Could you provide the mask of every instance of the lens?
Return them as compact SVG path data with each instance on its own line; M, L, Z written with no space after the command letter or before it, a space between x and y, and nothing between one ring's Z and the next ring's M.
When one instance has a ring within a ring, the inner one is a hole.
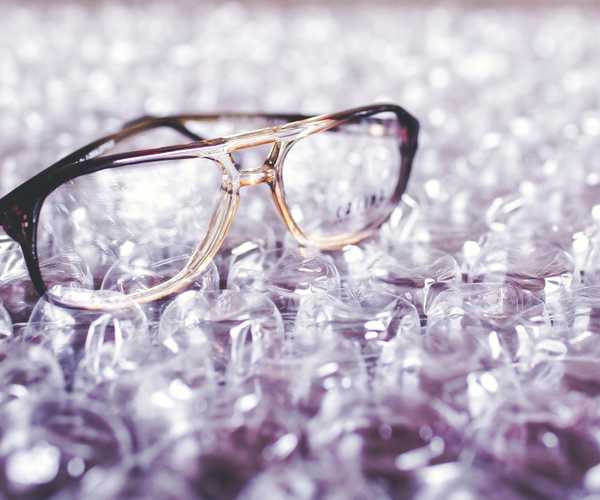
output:
M292 218L307 238L321 244L331 244L343 238L350 238L383 222L391 212L398 200L402 181L402 128L395 114L384 112L347 121L329 130L304 137L292 146L285 157L282 171L283 191L285 201Z
M194 250L207 236L210 220L224 194L221 189L222 169L218 163L210 159L195 158L150 162L107 169L75 178L57 188L44 201L39 218L37 250L43 279L48 289L57 284L99 289L105 274L114 262L132 256L141 248L158 261L178 257L183 267ZM171 274L175 275L180 269L172 269ZM160 276L165 281L173 276Z

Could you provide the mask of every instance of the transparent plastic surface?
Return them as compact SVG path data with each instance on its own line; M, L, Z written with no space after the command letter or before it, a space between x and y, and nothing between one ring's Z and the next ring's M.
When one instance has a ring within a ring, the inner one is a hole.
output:
M283 342L283 324L278 310L268 297L257 293L224 290L211 292L186 292L175 299L162 314L157 340L175 354L196 349L204 350L204 355L208 356L215 369L223 378L247 376L252 367L265 353L271 346Z
M270 465L281 463L298 454L302 446L302 442L294 427L293 420L283 418L282 412L267 406L253 395L247 395L240 398L233 404L220 409L197 428L173 440L161 449L154 459L153 463L168 470L176 471L199 497L234 499L256 474Z
M131 253L113 264L108 270L101 284L101 290L110 290L127 295L140 290L148 289L171 278L184 267L194 249L190 247L185 247L174 245L159 256L155 255L153 247L138 247ZM202 290L219 288L219 275L215 265L211 263L193 283L190 288Z
M533 292L550 294L562 290L567 289L579 282L579 271L576 267L572 256L557 245L549 242L521 240L511 241L501 238L490 237L488 241L483 245L476 261L471 270L470 281L476 282L485 281L496 281L514 283L522 288Z
M440 404L431 404L421 393L415 392L411 395L390 393L380 399L377 405L360 404L345 405L342 400L337 404L330 404L330 414L322 413L319 427L315 429L313 446L318 450L320 446L344 446L347 439L351 437L357 441L353 456L346 458L358 461L362 472L366 477L383 485L390 495L395 498L399 490L409 496L413 494L417 484L416 472L427 465L455 461L462 447L461 433L445 415L444 406ZM338 394L331 394L330 398L339 398Z
M61 367L53 354L40 346L13 342L0 344L0 404L4 405L16 399L22 399L26 398L33 399L45 396L55 396L64 392L65 384Z
M155 286L168 280L184 268L194 249L189 246L174 245L156 255L156 250L153 245L135 247L129 255L122 257L109 267L100 286L102 290L109 290L126 295L138 292L146 291ZM220 279L216 264L211 261L205 268L185 289L190 290L214 290L220 287ZM160 319L161 313L169 302L169 296L165 299L143 304L142 308L150 321L157 323Z
M348 394L351 399L366 397L369 381L368 368L358 346L345 338L328 338L324 336L315 336L313 331L301 329L283 344L274 345L253 369L251 380L253 391L266 395L278 406L293 411L300 422L314 417L321 411L327 394L332 393Z
M338 265L342 270L342 278L352 286L366 286L375 290L401 296L415 305L420 315L425 315L436 295L453 284L460 282L461 276L459 265L451 255L426 245L415 243L398 243L388 240L376 242L378 243L346 247L341 257L337 259Z
M0 301L0 343L5 340L11 338L13 334L13 326L12 321L8 313Z
M142 344L150 342L147 319L139 305L132 303L128 307L106 312L78 310L66 307L54 299L60 292L53 291L39 300L22 335L23 342L40 345L54 354L62 367L68 388L72 387L77 369L86 371L86 382L79 390L85 390L89 384L93 385L106 377L111 378L119 376L119 371L136 369L136 364L143 356ZM122 301L123 297L115 292L95 292L84 290L66 290L70 293L74 293L90 295L94 293L102 295L98 300L107 300Z
M599 193L597 188L585 196L564 190L549 189L544 186L538 187L531 185L527 185L527 189L523 192L496 199L486 212L486 221L489 227L498 232L508 232L521 238L526 238L552 242L577 251L577 245L572 248L573 242L593 229L594 223L590 205Z
M338 460L324 459L320 459L305 461L295 461L286 466L274 467L257 476L242 492L239 496L240 500L258 500L271 496L284 500L315 500L319 499L332 500L345 498L352 500L366 500L372 498L376 498L380 500L388 500L393 497L387 495L384 489L380 485L366 480L362 475L359 468Z
M443 402L447 407L448 414L461 425L465 425L479 416L496 397L500 385L500 381L513 376L510 372L513 368L512 359L499 348L498 343L490 340L494 338L493 330L487 328L473 318L460 316L451 316L428 324L420 338L397 338L383 349L377 369L374 384L375 391L379 393L399 392L411 394L416 391L421 392L434 400Z
M531 497L525 489L520 489L518 485L512 484L509 480L505 480L495 472L485 467L475 467L471 464L454 463L450 464L435 465L424 469L420 475L420 486L414 498L418 500L441 500L449 498L484 498L492 500L504 500L508 498L515 500L524 500Z
M600 448L594 436L598 425L597 409L594 403L576 394L562 394L560 400L547 399L548 394L539 390L534 393L522 387L511 397L491 408L476 435L477 448L481 460L494 460L502 464L499 468L512 482L534 494L545 496L566 496L584 482L585 477L600 463Z
M37 302L39 297L29 276L21 249L14 241L9 244L0 244L1 251L0 256L0 296L3 300L3 304L13 321L18 323L27 322L34 306ZM71 254L46 263L47 273L56 274L55 267L71 269L70 275L78 277L89 286L91 282L91 274L79 266L79 261L73 263Z
M546 328L544 334L537 343L534 360L535 366L531 383L551 383L561 387L567 391L575 391L594 397L600 394L600 385L598 381L598 368L597 361L600 356L600 351L596 341L600 332L599 314L600 310L600 288L594 286L575 289L567 296L562 298L552 317L551 327Z
M100 406L91 401L65 397L56 399L44 399L34 402L23 402L10 408L14 418L19 418L19 424L12 435L4 435L2 441L2 454L0 460L0 469L3 480L0 484L2 494L14 498L47 498L55 494L75 494L80 481L90 469L113 466L127 459L132 447L129 436L122 422L108 413ZM88 429L95 430L91 434Z
M222 378L215 368L208 349L197 347L173 354L169 349L160 349L161 353L150 362L145 363L144 369L140 372L129 373L117 380L103 392L103 396L116 407L125 409L130 421L135 422L134 433L140 450L150 450L192 429L211 418L210 410L217 402L222 389Z
M440 320L455 320L465 330L474 334L487 344L491 357L506 362L529 363L537 340L543 335L550 321L547 315L543 301L530 291L507 284L480 283L478 284L463 284L440 293L430 308L428 320L432 324Z
M226 288L231 264L234 259L238 260L241 256L256 251L264 251L275 250L278 242L275 230L278 221L273 217L265 222L264 217L258 217L267 207L273 216L274 208L264 193L252 200L249 192L248 197L244 197L241 201L241 206L219 252L215 257L214 262L217 266L220 278L220 288ZM279 223L280 229L283 229L281 223Z
M169 471L160 467L150 468L141 467L135 464L124 466L120 469L115 467L90 471L83 479L80 491L81 496L91 500L143 500L149 498L160 500L177 500L194 497L193 490L181 479L174 476L173 471Z
M368 366L374 367L384 348L397 336L411 337L420 335L420 321L415 307L403 298L370 289L341 289L330 294L324 293L311 295L302 301L296 320L296 332L299 337L312 336L316 342L335 342L339 338L346 339L356 345Z
M313 251L304 252L297 249L285 249L265 250L260 248L253 251L235 256L232 261L227 282L229 287L233 289L254 291L266 293L276 305L286 322L290 323L295 319L301 298L314 292L331 290L339 288L340 282L339 274L334 264L325 256Z

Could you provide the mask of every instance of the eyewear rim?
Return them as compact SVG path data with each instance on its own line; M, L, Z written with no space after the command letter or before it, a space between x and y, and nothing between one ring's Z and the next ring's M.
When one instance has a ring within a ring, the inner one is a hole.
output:
M37 237L40 212L45 199L57 188L75 178L102 170L167 160L205 158L215 161L222 169L222 197L211 218L207 235L197 246L181 271L158 285L125 296L128 302L141 304L155 301L182 291L201 273L217 254L235 217L239 205L241 188L268 183L277 210L291 234L301 246L315 247L321 250L332 250L361 241L372 235L384 224L399 201L407 186L418 144L419 121L399 105L391 104L373 104L338 112L314 116L277 113L242 113L228 112L208 114L185 114L160 117L146 116L127 123L118 132L107 135L75 151L34 176L0 199L0 223L7 235L19 244L22 250L30 277L37 292L42 296L48 291L42 275L37 248ZM287 153L295 143L305 137L332 129L349 122L386 112L393 113L398 121L401 159L399 179L389 201L390 210L356 233L326 238L310 238L301 229L291 215L283 190L283 165ZM191 139L190 143L101 156L107 150L129 137L160 127L171 128ZM266 120L278 123L273 126L206 140L187 128L185 123L191 121L209 122L228 119ZM248 170L238 170L232 156L234 152L265 145L273 145L262 166ZM93 300L75 303L58 299L67 306L93 310L114 308L116 304Z

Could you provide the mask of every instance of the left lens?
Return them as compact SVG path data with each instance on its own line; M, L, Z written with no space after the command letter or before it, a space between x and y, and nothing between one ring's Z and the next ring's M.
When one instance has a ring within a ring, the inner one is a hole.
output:
M211 219L224 195L221 187L223 175L221 166L214 160L202 158L156 161L105 169L77 177L61 185L46 198L40 212L37 236L37 252L43 279L48 289L54 284L86 286L85 281L78 276L83 268L91 273L94 288L99 288L105 274L115 261L125 259L138 253L142 249L158 262L178 256L182 269L194 250L209 235ZM172 268L171 275L157 275L153 286L170 279L179 269ZM184 255L173 255L173 249L186 249ZM64 263L67 256L71 265L66 269Z
M328 130L303 137L292 145L285 156L281 176L284 199L291 217L307 239L318 245L334 245L338 242L358 236L378 226L387 218L398 201L406 180L402 171L402 145L403 129L396 115L391 112L382 112L368 116L363 116L345 121Z

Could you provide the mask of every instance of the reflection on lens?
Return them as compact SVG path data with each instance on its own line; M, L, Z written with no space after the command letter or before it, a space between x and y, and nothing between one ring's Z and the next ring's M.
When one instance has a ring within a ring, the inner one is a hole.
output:
M168 160L107 169L78 177L60 186L47 197L41 209L38 231L38 255L44 281L48 289L55 284L99 288L105 274L115 261L132 255L141 246L151 249L151 253L159 260L169 259L172 248L189 248L189 255L207 235L210 220L221 197L222 169L214 160L195 158ZM64 255L68 255L72 266L55 271L53 262L60 262ZM90 271L91 279L81 281L82 269ZM72 268L75 275L71 276L68 271ZM181 259L182 268L186 259ZM166 280L173 276L162 276ZM172 269L173 275L179 270Z
M401 179L401 127L395 114L386 112L348 121L330 130L305 137L293 145L285 157L283 171L284 197L292 218L308 238L327 244L338 238L349 237L383 222L391 211L399 196L398 189Z

